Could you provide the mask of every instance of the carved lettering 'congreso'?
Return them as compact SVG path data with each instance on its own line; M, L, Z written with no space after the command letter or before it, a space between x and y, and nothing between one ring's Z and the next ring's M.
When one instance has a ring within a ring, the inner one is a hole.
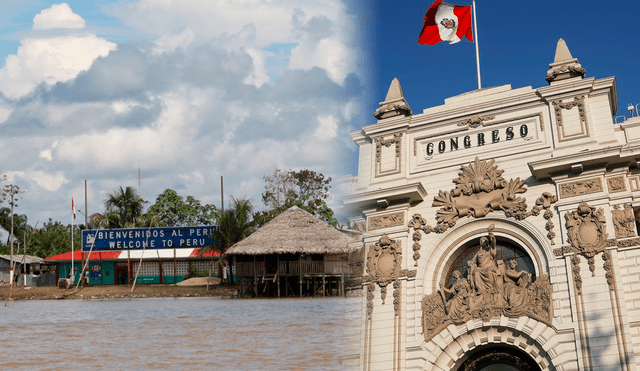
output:
M445 287L441 281L438 292L424 297L422 301L422 321L424 337L427 341L451 324L461 325L471 319L480 318L484 321L489 321L491 317L505 316L510 317L528 316L550 325L552 318L552 288L547 275L542 275L532 284L530 272L518 270L517 260L509 260L506 268L503 261L496 261L496 239L492 232L493 224L488 229L488 235L480 238L480 248L471 260L467 261L467 277L463 278L460 271L453 272L454 282L450 287Z

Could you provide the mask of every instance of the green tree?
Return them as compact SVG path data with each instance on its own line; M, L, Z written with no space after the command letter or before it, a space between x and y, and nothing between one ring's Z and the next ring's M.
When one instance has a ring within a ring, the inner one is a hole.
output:
M124 189L120 187L113 192L107 195L107 199L104 201L105 213L103 214L97 213L90 216L92 228L131 228L136 226L140 227L149 226L153 221L153 215L145 215L143 212L145 202L140 196L135 188L128 186Z
M65 225L57 221L53 221L49 217L49 221L44 223L42 228L37 228L28 247L27 254L34 255L43 258L71 251L71 224ZM81 234L78 227L75 225L74 234L74 246L78 251L81 247Z
M27 223L28 218L25 214L20 215L14 214L13 219L13 225L14 241L18 241L22 245L25 243L24 238L26 233L27 241L34 228ZM11 231L11 208L4 207L0 209L0 227L7 231ZM11 244L10 243L10 236L7 237L7 245Z
M240 199L231 196L230 207L224 210L219 209L215 211L215 217L218 228L211 234L220 242L217 248L219 252L224 253L229 247L245 238L253 232L255 224L252 217L253 211L253 206L250 200L244 198Z
M333 210L327 205L326 200L329 196L331 178L325 178L325 176L312 170L305 169L298 171L276 169L270 174L264 176L265 184L265 190L262 195L262 200L269 210L258 213L253 217L261 226L285 210L293 206L297 206L307 211L328 223L335 226L338 223L334 216Z
M186 203L183 197L178 195L175 190L167 189L157 197L155 204L150 207L148 212L156 216L160 223L169 227L180 226L186 226L209 225L214 224L216 207L209 204L202 205L200 201L191 196L187 196Z

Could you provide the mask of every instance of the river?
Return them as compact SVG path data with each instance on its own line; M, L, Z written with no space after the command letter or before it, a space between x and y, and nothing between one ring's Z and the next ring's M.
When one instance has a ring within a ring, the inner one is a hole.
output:
M157 370L340 370L343 356L358 353L358 328L360 316L359 298L264 299L177 298L156 298L152 299L106 300L26 301L11 302L8 307L0 306L0 370L72 370L76 369Z

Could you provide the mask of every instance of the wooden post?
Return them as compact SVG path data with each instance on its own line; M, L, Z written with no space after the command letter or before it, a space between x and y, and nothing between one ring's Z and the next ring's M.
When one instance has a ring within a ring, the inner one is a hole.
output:
M279 254L277 254L277 274L276 272L277 278L277 294L279 298L280 296L280 278L279 274L278 274L280 270L278 269L280 268L279 261Z
M174 259L174 264L173 268L174 272L174 284L177 284L177 263L176 250L174 247L173 251Z
M130 254L130 250L127 250L127 284L129 285L132 283L130 282L131 276L131 269Z
M325 294L325 275L323 272L322 280L323 296L324 298Z
M302 296L302 266L301 261L302 263L301 257L301 253L299 256L299 273L298 271L299 277L300 290L299 292L301 298Z
M254 267L253 265L254 275L254 296L258 297L257 296L257 292L258 294L257 287L257 268L256 261L256 257L254 254Z

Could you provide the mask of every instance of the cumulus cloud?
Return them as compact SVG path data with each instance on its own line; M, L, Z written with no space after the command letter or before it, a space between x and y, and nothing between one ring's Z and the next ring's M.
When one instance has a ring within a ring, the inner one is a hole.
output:
M110 4L104 9L138 32L152 36L148 42L122 42L116 44L95 35L72 33L45 38L29 34L0 71L0 92L9 98L0 104L0 145L13 163L3 171L25 171L17 180L24 183L28 194L23 206L35 214L32 218L64 220L60 210L67 210L69 195L82 200L85 179L89 180L89 213L101 212L105 194L120 186L137 185L138 165L142 171L141 191L144 198L151 201L168 187L183 195L191 195L203 202L220 204L220 175L225 177L225 194L251 197L259 208L264 175L276 167L287 169L309 168L337 179L338 167L352 151L346 133L352 130L350 121L355 117L362 88L353 60L358 52L340 34L350 19L340 1L256 0L233 0L217 4L206 2L176 4L157 0L142 0ZM41 12L45 20L52 12ZM79 57L78 48L88 51Z
M42 11L33 18L33 30L47 30L56 28L71 29L80 29L85 27L85 21L77 14L73 13L73 12L67 3L53 4L51 7Z
M76 33L76 31L70 31L65 34L57 34L49 36L40 34L36 37L27 37L22 40L16 54L8 55L5 59L5 64L0 70L0 93L10 98L19 98L32 92L41 83L52 85L58 82L68 81L74 78L82 71L86 71L97 58L105 56L116 47L116 44L89 33ZM37 30L47 30L52 28L75 29L84 28L84 20L78 15L72 12L68 4L63 3L44 10L34 17L33 28Z

